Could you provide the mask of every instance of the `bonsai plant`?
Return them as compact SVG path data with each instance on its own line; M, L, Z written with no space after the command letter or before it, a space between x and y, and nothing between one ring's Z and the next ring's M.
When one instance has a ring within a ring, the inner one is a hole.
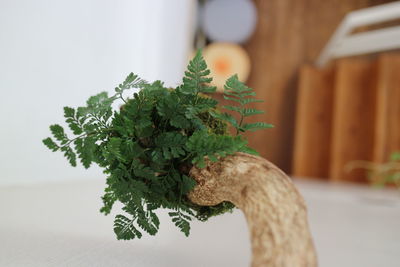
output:
M288 177L274 165L257 155L256 151L248 146L243 132L273 127L265 122L245 123L247 117L264 112L248 107L249 103L261 101L253 98L254 91L238 80L237 74L231 77L225 83L224 98L233 104L221 107L237 114L238 119L220 109L217 101L206 95L215 92L216 88L209 85L211 81L206 63L199 50L189 64L181 85L174 89L165 87L161 81L149 83L131 73L116 89L111 97L105 91L89 98L86 106L76 108L64 107L64 117L74 137L69 137L62 126L56 124L49 127L54 138L47 138L42 141L50 150L62 152L72 166L76 166L78 159L86 169L94 163L102 167L108 177L101 212L109 214L115 202L122 202L124 214L115 216L114 228L117 238L127 240L141 237L143 231L155 236L159 228L159 220L154 210L161 208L168 209L173 223L188 237L190 229L190 221L195 218L204 222L211 217L228 212L237 206L244 212L250 229L253 255L252 266L316 266L316 259L308 224L304 201ZM131 96L125 99L126 92L132 88L140 89ZM119 100L122 104L119 110L112 110L112 104ZM232 128L236 134L231 134Z

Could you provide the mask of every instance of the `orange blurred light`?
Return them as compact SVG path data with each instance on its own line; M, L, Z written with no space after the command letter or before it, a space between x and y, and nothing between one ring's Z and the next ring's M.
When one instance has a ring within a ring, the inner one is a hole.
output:
M229 73L230 67L230 63L228 59L223 57L224 58L217 58L214 63L214 67L216 74L223 75L225 75Z

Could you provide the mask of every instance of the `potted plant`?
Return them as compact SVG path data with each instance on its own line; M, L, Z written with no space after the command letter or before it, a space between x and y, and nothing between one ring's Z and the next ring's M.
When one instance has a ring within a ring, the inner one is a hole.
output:
M237 114L238 118L220 110L218 102L206 95L215 92L216 88L209 85L211 81L206 63L199 51L189 64L181 85L174 89L164 87L161 81L149 83L131 73L124 82L115 88L115 94L110 97L106 92L90 97L85 107L74 108L64 107L64 117L74 137L69 137L60 125L50 125L53 138L45 138L43 142L51 151L61 151L72 166L76 166L78 158L86 169L94 163L102 167L108 177L101 212L108 215L116 201L122 203L124 213L115 217L114 228L117 238L127 240L141 237L144 231L154 236L159 228L159 220L155 211L160 208L168 209L173 223L188 237L190 229L190 221L194 218L204 221L211 217L231 211L235 206L243 211L249 225L252 245L252 266L316 266L316 258L307 220L306 207L303 199L289 178L273 164L258 156L256 151L248 146L243 132L273 127L265 122L245 123L246 118L263 112L248 107L249 103L258 102L252 89L239 81L236 75L228 79L225 85L224 98L233 104L222 108ZM126 92L132 88L140 89L130 97L125 98ZM112 110L112 103L119 101L123 104L119 110ZM236 133L231 135L230 129Z

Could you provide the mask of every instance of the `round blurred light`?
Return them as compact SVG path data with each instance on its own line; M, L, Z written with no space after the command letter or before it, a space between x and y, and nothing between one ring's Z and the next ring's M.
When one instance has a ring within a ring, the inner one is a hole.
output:
M249 76L250 70L250 59L246 51L240 46L235 44L229 43L213 43L204 48L203 55L209 68L211 72L210 76L213 77L212 84L218 87L218 91L223 91L223 87L227 79L234 74L238 74L239 80L245 82Z
M251 35L255 28L257 20L257 14L255 6L251 0L211 0L206 3L202 11L200 24L204 32L211 41L223 42L244 43Z

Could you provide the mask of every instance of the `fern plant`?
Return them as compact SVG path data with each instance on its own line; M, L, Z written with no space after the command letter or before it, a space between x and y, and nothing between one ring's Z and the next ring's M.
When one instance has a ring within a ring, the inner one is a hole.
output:
M121 202L123 213L115 217L114 228L117 238L127 240L141 237L143 231L155 236L159 228L159 220L155 211L160 208L168 209L173 223L188 237L190 229L190 221L194 218L204 221L213 216L230 211L235 207L232 203L226 202L210 207L195 205L188 200L187 195L197 184L188 174L193 165L201 168L205 167L205 157L215 162L221 158L239 151L250 153L257 153L247 146L247 141L241 133L273 127L265 123L244 123L244 118L262 112L245 107L251 103L260 101L252 98L255 94L253 90L239 81L236 75L232 76L225 85L224 98L240 105L224 106L224 108L239 113L238 121L231 114L220 112L217 106L218 102L205 94L215 92L216 87L208 86L212 80L200 50L189 64L181 85L174 89L166 88L161 81L147 82L132 73L119 85L115 88L115 93L111 96L103 92L89 98L85 106L76 108L64 107L65 120L73 135L67 135L62 126L55 124L50 126L51 136L42 141L52 151L61 151L72 166L76 166L78 159L86 169L95 163L103 168L107 179L101 212L109 214L115 202ZM140 90L127 99L123 97L124 92L135 87ZM112 110L112 104L117 100L123 104L119 110ZM231 126L236 129L237 135L231 135L227 129Z

